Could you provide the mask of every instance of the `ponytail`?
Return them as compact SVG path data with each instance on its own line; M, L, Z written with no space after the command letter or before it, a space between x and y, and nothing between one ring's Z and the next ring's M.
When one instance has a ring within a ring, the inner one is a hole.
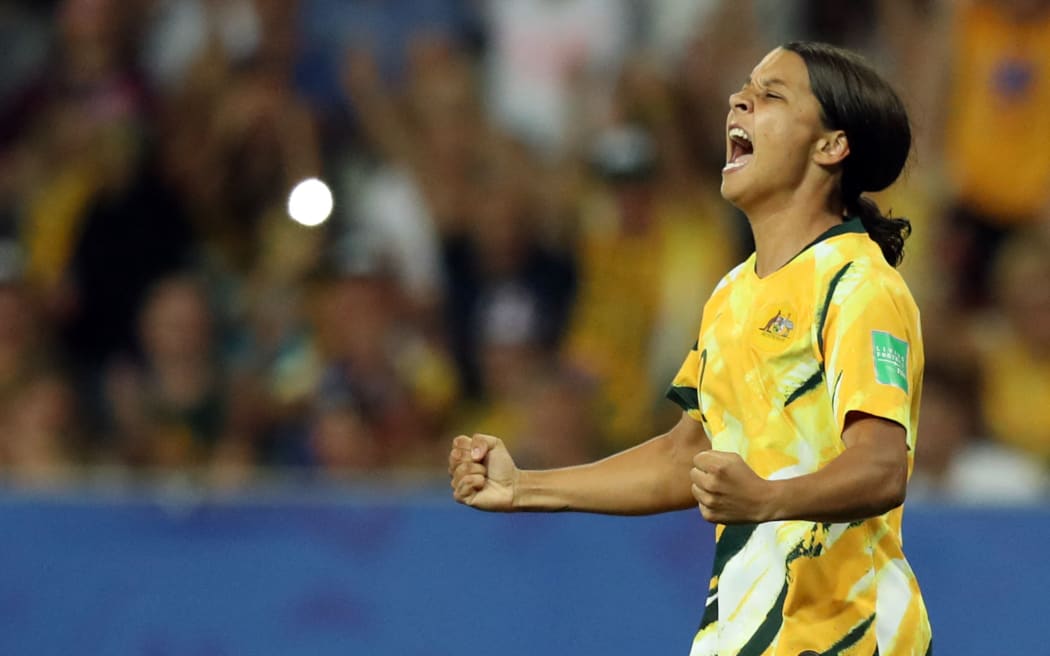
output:
M851 201L846 199L845 206L847 215L859 217L866 231L871 239L878 244L887 262L894 267L898 266L903 259L904 251L904 243L912 231L910 220L901 217L895 218L884 215L873 201L862 195L858 195Z
M904 240L911 234L911 224L907 219L884 216L875 203L861 194L880 191L891 185L900 175L909 154L911 145L911 131L905 107L897 94L866 61L854 53L826 44L807 42L791 42L782 47L801 56L806 63L812 91L820 104L825 128L844 130L850 147L850 153L842 163L841 195L847 216L859 217L870 238L878 244L887 262L893 266L898 266L903 257Z

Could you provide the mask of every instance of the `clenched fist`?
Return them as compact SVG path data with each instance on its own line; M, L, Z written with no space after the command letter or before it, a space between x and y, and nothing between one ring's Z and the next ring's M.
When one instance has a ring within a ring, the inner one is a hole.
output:
M502 441L495 437L476 433L471 437L461 435L455 438L449 456L449 471L454 498L459 502L482 510L499 511L513 511L519 471Z
M692 493L704 518L710 522L725 524L761 522L771 520L771 483L757 475L737 453L707 450L699 453L693 459L694 466L690 473L692 484Z

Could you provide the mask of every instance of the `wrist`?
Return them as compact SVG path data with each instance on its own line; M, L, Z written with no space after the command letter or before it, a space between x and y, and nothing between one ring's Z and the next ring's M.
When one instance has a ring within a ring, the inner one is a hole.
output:
M768 480L764 506L762 510L762 517L759 521L777 521L786 519L788 514L785 507L785 500L790 498L789 479L782 479L780 480Z
M511 509L516 512L529 511L544 511L548 512L564 510L568 509L551 476L551 472L542 470L518 470L515 475L515 479L512 491Z
M513 481L511 485L511 511L515 512L528 510L527 500L530 496L529 486L532 484L531 475L532 472L525 470L517 470L514 474Z

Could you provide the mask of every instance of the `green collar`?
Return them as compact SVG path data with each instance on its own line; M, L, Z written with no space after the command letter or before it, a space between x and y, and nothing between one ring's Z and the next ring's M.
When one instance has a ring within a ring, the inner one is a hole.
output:
M852 217L845 220L841 223L830 228L820 235L803 249L803 252L813 246L825 240L842 234L853 233L865 233L866 231L860 218L858 217Z
M839 235L851 233L867 233L859 216L845 219L842 223L831 227L806 246L788 261L784 266L788 265L812 247L821 242ZM752 266L753 273L757 264L757 258Z

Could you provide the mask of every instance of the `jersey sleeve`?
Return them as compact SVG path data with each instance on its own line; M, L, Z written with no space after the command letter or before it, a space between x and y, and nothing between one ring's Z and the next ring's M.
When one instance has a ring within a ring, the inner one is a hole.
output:
M702 420L701 412L699 407L698 384L700 361L698 350L698 344L694 344L692 348L688 353L684 361L666 393L667 398L679 405L689 416L698 422Z
M906 428L909 446L914 447L914 423L916 419L923 367L923 351L917 307L902 280L856 265L853 271L845 271L836 287L828 293L823 325L817 340L824 357L825 380L831 397L835 419L840 436L844 428L847 414L856 411L894 421Z

